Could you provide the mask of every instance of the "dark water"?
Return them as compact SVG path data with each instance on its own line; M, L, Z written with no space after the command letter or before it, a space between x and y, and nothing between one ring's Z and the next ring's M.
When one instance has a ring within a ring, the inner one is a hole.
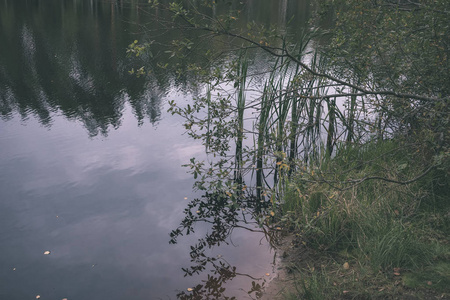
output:
M151 22L141 11L137 1L74 1L0 0L0 299L49 299L175 299L177 293L197 284L202 277L184 277L181 268L189 264L189 247L206 229L200 226L195 235L182 238L177 245L169 245L169 232L178 226L188 201L199 196L192 191L193 178L180 166L193 157L203 157L204 147L185 136L181 120L166 113L168 99L187 103L198 88L187 80L174 80L169 74L137 79L127 73L135 63L126 58L125 49L133 40L146 38L141 25ZM222 255L230 264L238 266L238 272L261 278L272 272L273 253L263 235L235 229L231 244L212 249L211 255ZM226 284L230 294L243 298L252 279L244 276ZM250 14L271 23L270 9L262 9L249 1Z

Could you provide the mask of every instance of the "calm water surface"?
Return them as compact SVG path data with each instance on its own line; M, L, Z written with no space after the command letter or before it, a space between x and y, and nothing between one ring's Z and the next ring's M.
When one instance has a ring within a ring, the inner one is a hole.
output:
M136 1L131 4L125 1L75 1L1 0L0 5L0 275L0 299L35 299L38 294L43 299L175 299L177 293L199 283L202 277L184 277L181 268L189 265L189 246L207 229L200 227L196 235L184 237L175 245L169 245L169 232L178 226L188 201L199 195L192 191L193 178L180 166L193 157L202 157L205 148L183 134L182 120L166 113L168 100L188 101L196 92L188 82L177 82L165 76L148 80L132 78L127 72L134 64L125 57L126 46L135 39L146 39L139 25L150 21L140 13ZM273 254L262 235L235 229L232 243L212 250L211 255L222 255L230 264L238 266L238 272L260 277L271 271ZM245 299L242 289L248 289L252 279L241 277L228 284L229 294Z

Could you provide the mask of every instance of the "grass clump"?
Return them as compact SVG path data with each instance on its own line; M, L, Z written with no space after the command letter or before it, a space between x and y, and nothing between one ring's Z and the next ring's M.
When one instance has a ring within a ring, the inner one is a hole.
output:
M426 289L431 288L439 292L445 293L448 292L450 285L450 262L440 261L434 264L431 264L424 268L418 269L413 272L408 273L403 276L403 281L406 286L410 288L419 288Z
M448 167L448 153L437 163L432 162L435 155L426 145L412 144L397 140L373 143L360 147L353 147L342 150L332 159L315 168L306 167L290 178L282 206L283 217L279 222L296 236L296 250L303 253L297 257L294 253L290 263L295 275L295 289L286 299L419 299L450 299L450 247L449 242L450 230L450 173ZM307 261L300 259L309 252Z

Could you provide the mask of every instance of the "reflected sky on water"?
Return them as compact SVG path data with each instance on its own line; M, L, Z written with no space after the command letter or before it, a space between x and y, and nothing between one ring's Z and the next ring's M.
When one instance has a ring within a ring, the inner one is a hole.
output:
M1 0L0 6L0 299L35 299L37 294L43 299L175 299L177 293L197 284L202 277L184 277L181 268L190 264L189 246L208 229L199 224L195 235L184 237L175 245L169 245L169 232L179 225L188 201L201 195L192 192L193 177L181 166L191 158L204 156L204 147L183 134L182 120L166 113L168 100L189 101L199 88L187 78L175 80L171 74L155 74L146 78L136 78L127 74L136 62L126 58L126 48L135 39L144 40L148 37L140 25L152 23L148 16L140 12L139 1L63 1ZM241 273L247 273L259 278L271 271L273 254L263 235L235 229L231 243L209 251L212 256L221 255ZM252 278L240 277L227 285L230 295L246 295L242 290L251 285ZM274 18L249 1L248 14L271 22ZM276 19L284 19L276 12Z
M127 112L120 130L111 131L107 137L89 139L81 126L57 117L50 130L32 119L25 123L15 120L1 123L0 189L2 193L0 237L2 241L0 271L2 281L1 298L24 299L39 294L48 298L91 299L95 298L116 299L144 299L168 296L174 297L174 290L186 288L196 283L195 278L184 278L180 268L189 264L188 244L195 241L196 235L181 240L178 245L169 245L168 232L179 225L184 207L194 195L191 191L192 179L180 166L193 155L202 155L203 148L182 135L181 126L171 119L164 119L157 126L147 125L136 127L135 120ZM241 247L216 250L230 253L230 261L239 263L251 271L258 269L265 272L270 254L267 244L259 249L256 245L262 237L241 232L233 237L234 243ZM42 254L47 250L51 251L50 255ZM164 134L159 133L164 127Z

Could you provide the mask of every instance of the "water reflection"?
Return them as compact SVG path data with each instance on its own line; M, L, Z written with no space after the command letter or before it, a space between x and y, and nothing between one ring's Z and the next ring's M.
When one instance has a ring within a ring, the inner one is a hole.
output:
M3 119L9 119L16 111L25 120L30 114L39 119L42 125L51 126L53 114L60 114L71 120L81 121L92 137L98 134L106 135L109 129L120 127L125 103L129 103L140 125L146 119L152 123L159 120L161 115L161 101L168 89L167 85L156 84L154 80L136 79L127 73L133 64L125 57L125 50L131 39L130 32L138 32L139 25L126 20L136 15L132 5L125 6L123 2L108 2L91 1L89 5L83 1L4 1L0 12L2 33L0 37L0 114ZM120 10L116 5L121 3Z
M231 203L228 195L211 193L200 197L191 191L193 180L178 167L193 157L202 155L203 148L183 135L181 120L164 118L165 99L173 97L185 102L203 88L189 72L159 72L156 64L165 64L169 56L161 46L180 33L165 31L145 9L148 1L102 0L1 0L0 5L0 142L2 150L0 157L0 236L2 244L0 266L0 278L7 288L0 291L0 299L32 299L38 293L46 292L46 298L63 299L163 299L175 297L175 289L179 290L177 297L181 299L211 299L242 298L242 287L253 297L258 296L270 267L269 245L263 239L266 232L251 218L266 205L257 201L251 194L243 194ZM284 1L281 10L272 10L272 0L244 1L249 19L268 23L290 19L289 11L304 11L299 1ZM136 61L126 58L126 47L135 39L143 41L160 38L153 49L153 57L145 56ZM141 79L129 75L128 70L144 64L154 71ZM193 54L190 61L175 62L181 70L187 70L190 63L201 61L201 57ZM167 248L168 233L181 223L181 227L172 232L172 240L181 243ZM187 244L193 244L190 253L186 253ZM42 256L45 250L51 250L51 256ZM195 235L180 237L195 230ZM157 131L150 125L159 123ZM191 263L180 273L180 266L185 266ZM249 230L258 232L249 236Z
M166 65L171 54L165 53L163 45L180 35L180 32L168 31L155 16L165 18L162 13L148 13L146 1L52 1L6 0L1 3L0 20L1 24L0 49L0 117L8 120L16 111L24 119L31 115L39 119L42 124L50 127L54 113L60 114L71 120L80 121L92 137L98 134L107 135L109 129L120 127L124 103L129 102L140 125L146 120L153 123L161 118L161 99L172 89L181 89L185 91L198 91L197 78L190 76L188 69L190 64L202 61L201 51L192 51L188 61L182 60L178 62L172 59L170 64L177 65L181 72L175 73L157 71L157 65ZM248 20L255 20L267 23L285 22L294 11L303 14L307 11L307 1L301 3L284 1L278 12L267 14L273 10L254 7L271 7L271 1L260 1L256 4L250 1L243 6L248 12ZM157 38L158 42L154 44L153 58L144 57L141 62L126 59L125 50L133 39L148 40ZM155 70L150 77L138 79L128 74L128 70L142 65ZM209 44L207 40L202 46L224 47L222 43ZM293 26L299 26L304 23L304 18L297 18ZM287 16L286 11L292 12Z
M187 291L181 292L176 296L180 299L235 299L235 296L227 296L227 283L236 277L243 281L243 277L248 283L246 293L257 298L261 297L266 282L264 276L254 277L250 274L239 273L240 269L230 263L220 255L215 256L210 254L209 249L225 244L233 243L231 237L234 230L242 229L253 232L258 232L270 242L275 242L277 236L276 231L271 231L270 228L257 221L262 210L269 207L270 203L258 201L252 194L244 193L232 197L224 193L206 193L203 197L195 199L189 203L184 212L185 216L179 227L171 232L171 243L176 243L178 238L184 234L188 235L194 233L195 227L202 223L208 224L208 231L199 238L197 243L191 246L190 256L192 265L183 269L185 276L192 276L207 272L207 278Z

